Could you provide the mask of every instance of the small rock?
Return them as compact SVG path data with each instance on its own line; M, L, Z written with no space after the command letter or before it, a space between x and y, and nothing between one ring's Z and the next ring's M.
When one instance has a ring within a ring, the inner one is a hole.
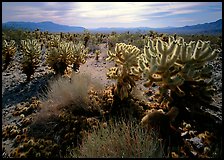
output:
M204 148L202 147L204 146L201 139L197 137L193 137L195 138L187 139L185 139L193 143L194 146L198 149Z

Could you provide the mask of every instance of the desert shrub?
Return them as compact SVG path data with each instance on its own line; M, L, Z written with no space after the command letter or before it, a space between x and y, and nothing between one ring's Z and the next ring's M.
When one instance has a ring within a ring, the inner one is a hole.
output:
M107 126L101 126L97 129L96 129L91 133L89 132L83 140L79 148L75 151L71 150L69 156L67 157L78 158L135 158L154 158L163 157L163 148L155 133L154 132L150 133L146 132L140 125L135 122L130 122L126 123L123 121L119 122L113 123Z
M21 48L22 52L23 55L21 65L22 63L22 69L23 73L25 73L27 77L26 81L30 81L31 75L33 75L35 71L35 70L40 62L40 58L41 48L40 44L34 38L33 40L27 39L28 40L23 40L21 41L22 49Z
M66 108L71 111L74 110L88 110L88 92L92 86L93 87L97 88L101 85L96 82L92 80L90 75L86 74L73 73L70 81L67 77L59 77L50 81L49 84L48 88L46 89L45 94L41 95L41 101L43 101L43 107L40 112L39 118L42 117L46 117L49 115L57 115L61 110Z
M3 70L7 69L8 66L12 60L16 52L15 42L16 41L12 40L9 42L8 42L5 40L4 39L2 46L2 57L3 63L4 67L3 65Z

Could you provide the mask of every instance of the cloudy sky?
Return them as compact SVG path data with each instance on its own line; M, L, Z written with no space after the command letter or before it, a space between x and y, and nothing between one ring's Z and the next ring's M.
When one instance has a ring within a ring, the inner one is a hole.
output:
M200 23L212 22L222 18L222 2L2 2L2 23L10 21L29 21L34 22L51 21L60 24L75 26L81 26L86 28L109 27L156 27L179 26L192 25Z

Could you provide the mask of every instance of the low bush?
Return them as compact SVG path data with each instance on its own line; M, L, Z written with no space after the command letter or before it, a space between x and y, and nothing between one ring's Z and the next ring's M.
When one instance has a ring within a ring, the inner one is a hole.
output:
M68 156L74 158L85 158L87 157L96 158L142 158L163 157L163 148L160 142L155 133L150 134L143 129L140 125L135 122L126 123L123 121L119 122L113 123L107 126L103 125L97 129L95 129L92 133L88 133L86 137L84 138L82 143L80 147L76 151L72 150Z

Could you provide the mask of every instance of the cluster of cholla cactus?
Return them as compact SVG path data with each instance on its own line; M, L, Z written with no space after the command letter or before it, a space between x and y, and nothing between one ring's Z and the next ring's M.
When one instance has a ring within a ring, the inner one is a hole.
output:
M7 69L8 66L12 60L14 55L15 55L16 51L15 42L16 41L12 40L9 42L8 42L5 40L3 40L2 47L2 58L4 66L3 67L3 72L6 68Z
M90 33L86 32L84 35L84 39L82 40L84 40L84 44L85 48L86 48L90 38Z
M207 72L211 69L206 63L211 60L215 59L220 51L216 49L214 50L211 49L209 42L199 40L196 44L196 42L192 41L188 43L184 42L184 39L180 37L177 39L171 36L168 40L168 42L163 41L160 39L156 39L156 41L148 39L147 43L144 48L144 53L139 61L139 69L134 71L138 72L142 72L143 74L148 80L144 85L146 87L150 87L154 82L160 86L159 99L160 103L165 99L169 101L171 97L169 95L169 91L174 92L180 96L184 96L185 92L179 88L184 82L189 81L198 81L206 79Z
M60 42L61 42L61 37L58 35L53 36L55 35L51 35L48 40L50 41L47 41L46 48L50 48L55 47L57 48L58 47Z
M134 74L133 72L133 68L137 66L138 66L138 58L140 54L140 50L135 46L129 45L127 45L123 43L117 43L115 47L115 52L113 53L110 51L108 51L108 58L105 60L109 61L114 60L117 66L118 67L114 67L110 68L108 74L107 72L107 77L111 79L117 79L117 83L114 94L117 95L122 100L128 97L129 97L130 93L135 85L135 80L137 80L140 78L138 74Z
M84 45L81 43L77 43L79 44L73 45L73 51L72 53L75 58L75 62L73 64L73 70L76 71L79 69L80 65L85 63L86 61L87 56L87 52L88 52Z
M21 64L22 64L22 69L23 73L25 73L27 77L26 81L30 81L31 76L34 74L35 70L40 62L41 47L37 40L35 39L29 40L31 39L26 39L28 40L22 40L21 43L21 49L23 56Z
M118 44L118 35L116 34L112 34L114 35L109 35L108 38L108 43L107 41L108 48L109 50L113 50L115 48L116 44L117 42Z
M96 50L95 53L95 60L98 61L99 60L100 50Z
M56 74L61 74L62 76L69 65L73 65L74 70L78 70L77 69L81 63L85 63L85 55L86 55L84 46L82 44L78 44L76 45L72 42L60 41L56 41L55 39L52 41L57 43L51 43L50 47L48 47L47 52L47 56L46 63L54 70ZM55 45L56 44L58 45Z

